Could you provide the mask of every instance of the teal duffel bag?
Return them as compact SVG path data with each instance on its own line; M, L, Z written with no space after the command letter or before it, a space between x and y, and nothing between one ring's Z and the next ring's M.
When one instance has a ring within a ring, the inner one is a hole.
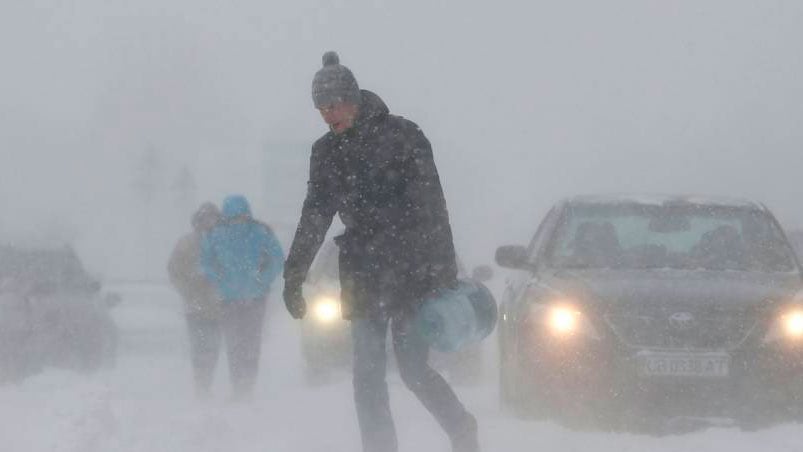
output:
M481 341L489 335L494 329L498 315L496 303L489 289L480 282L472 280L460 280L456 289L444 289L423 301L415 320L417 331L423 336L433 349L442 352L454 352Z

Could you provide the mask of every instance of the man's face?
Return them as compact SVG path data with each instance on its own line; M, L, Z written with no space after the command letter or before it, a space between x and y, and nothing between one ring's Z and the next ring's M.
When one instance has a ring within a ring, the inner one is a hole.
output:
M323 119L334 133L340 134L353 127L358 111L358 105L347 102L340 102L332 105L320 108L319 111Z

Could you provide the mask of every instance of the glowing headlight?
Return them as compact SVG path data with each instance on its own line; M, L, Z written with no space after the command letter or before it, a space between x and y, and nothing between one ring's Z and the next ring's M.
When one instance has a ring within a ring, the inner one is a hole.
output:
M567 307L555 307L550 310L548 321L550 329L555 333L561 335L567 335L574 334L578 327L580 312Z
M765 342L773 342L783 339L795 341L803 340L803 309L799 308L795 308L787 311L780 316L773 324L764 339Z
M340 305L337 299L326 297L321 297L315 301L313 308L313 313L316 320L322 323L330 323L338 319L340 315Z
M563 338L578 336L583 336L596 340L600 339L600 335L588 319L581 311L569 304L559 303L561 304L537 304L532 307L532 314L543 326L550 334L556 337Z
M803 311L799 310L796 310L789 312L782 317L783 326L787 337L793 338L797 339L803 337Z

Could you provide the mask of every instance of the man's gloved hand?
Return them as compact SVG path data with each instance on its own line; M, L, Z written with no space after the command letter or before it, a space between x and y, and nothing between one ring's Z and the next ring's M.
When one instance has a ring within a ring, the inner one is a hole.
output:
M306 313L306 304L302 292L302 287L300 283L290 281L286 280L284 288L283 295L286 307L291 316L296 319L302 319Z

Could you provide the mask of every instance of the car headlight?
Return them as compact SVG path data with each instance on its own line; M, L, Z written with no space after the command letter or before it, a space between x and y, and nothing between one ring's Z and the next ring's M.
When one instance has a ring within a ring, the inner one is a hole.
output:
M321 323L332 323L340 318L340 304L338 300L332 297L320 297L314 301L312 311L315 320Z
M773 323L765 337L763 342L772 342L780 340L796 341L803 341L803 308L791 308L780 314Z
M795 311L787 313L782 319L787 337L797 338L803 338L803 311L799 310L795 310Z
M582 314L578 311L571 308L563 307L552 307L549 313L548 323L551 331L558 335L568 335L576 333L580 322L580 317Z
M594 339L600 339L600 335L585 315L577 308L570 304L560 303L558 304L549 304L545 305L541 304L533 305L533 314L551 335L558 338L566 338L579 336L583 336Z

